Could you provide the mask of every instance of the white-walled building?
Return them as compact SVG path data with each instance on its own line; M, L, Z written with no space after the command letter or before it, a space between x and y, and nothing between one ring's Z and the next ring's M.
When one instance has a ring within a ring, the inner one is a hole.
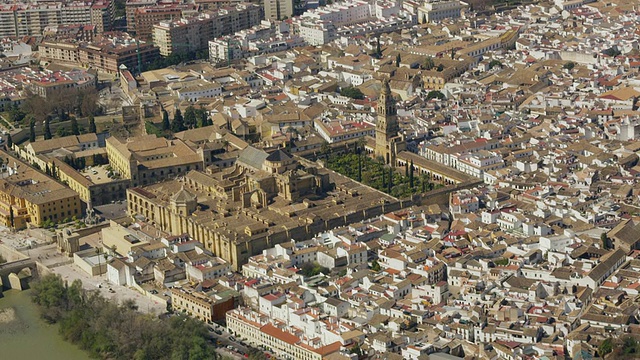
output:
M451 18L459 18L461 15L461 11L464 7L462 2L455 0L443 0L437 1L425 1L422 6L418 7L418 14L419 22L436 22Z
M186 86L176 91L176 93L180 100L196 101L201 98L211 98L222 95L222 86L215 82L211 82L199 81L194 84L190 84L190 86Z

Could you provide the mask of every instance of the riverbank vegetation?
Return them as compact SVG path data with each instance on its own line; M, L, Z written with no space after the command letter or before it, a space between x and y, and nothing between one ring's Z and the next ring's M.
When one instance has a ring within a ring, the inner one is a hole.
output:
M47 275L33 285L33 301L39 306L43 318L48 322L58 324L60 332L65 339L77 345L95 358L136 360L149 359L187 360L196 359L216 359L214 346L207 340L208 333L203 322L181 315L176 315L163 319L141 313L131 299L119 304L114 303L97 292L84 290L80 281L76 280L70 285L58 275Z

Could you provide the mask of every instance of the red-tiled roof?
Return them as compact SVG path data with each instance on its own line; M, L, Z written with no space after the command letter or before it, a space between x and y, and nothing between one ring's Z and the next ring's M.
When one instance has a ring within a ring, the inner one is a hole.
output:
M270 324L267 324L260 328L261 331L266 334L274 337L280 340L290 344L296 344L300 342L299 338L291 334L285 332L277 328Z

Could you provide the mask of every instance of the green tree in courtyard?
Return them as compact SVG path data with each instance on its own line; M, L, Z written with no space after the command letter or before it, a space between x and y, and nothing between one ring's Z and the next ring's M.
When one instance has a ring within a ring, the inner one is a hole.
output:
M364 95L361 90L355 87L351 86L345 88L343 88L340 93L343 96L358 100L364 99Z
M331 153L331 147L329 143L325 140L321 145L320 152L324 157L326 159L328 159Z
M499 61L495 59L489 63L489 69L492 69L497 66L500 67L502 67L502 63Z
M604 358L605 356L613 351L613 342L611 338L606 338L608 339L603 340L599 347L598 348L599 355Z
M427 56L425 59L423 66L425 70L432 70L435 66L433 59L431 56Z
M188 129L192 129L196 127L197 125L197 116L195 108L191 105L186 108L184 116L184 126Z
M56 135L59 137L63 137L67 136L71 134L67 129L65 126L59 126L56 130Z
M427 95L427 100L435 99L444 100L445 98L444 94L441 92L437 90L431 90Z
M171 124L171 130L175 133L180 132L186 130L186 128L184 124L184 120L181 112L180 109L176 109L173 120Z
M213 125L212 121L210 121L210 119L206 110L201 105L196 111L197 120L198 122L197 127L204 127L208 126Z
M381 266L379 264L377 260L373 260L371 264L371 270L375 272L379 272L381 270Z
M600 238L602 243L603 249L607 250L612 248L610 239L608 236L606 231L602 233Z

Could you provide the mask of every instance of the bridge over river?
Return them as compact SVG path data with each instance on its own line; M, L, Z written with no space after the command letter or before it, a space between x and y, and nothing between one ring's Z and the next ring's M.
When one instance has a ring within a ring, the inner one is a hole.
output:
M3 244L0 244L0 254L3 258L8 260L7 262L0 264L0 293L4 287L4 289L15 289L22 290L28 288L28 281L37 276L38 272L38 267L36 261L14 250Z

